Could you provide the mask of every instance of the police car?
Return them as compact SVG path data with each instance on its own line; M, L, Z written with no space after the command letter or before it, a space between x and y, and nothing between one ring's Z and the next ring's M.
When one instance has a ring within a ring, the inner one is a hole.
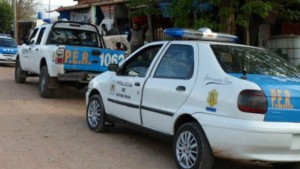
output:
M0 63L5 63L14 64L16 59L16 56L18 51L18 47L14 39L11 38L7 36L0 36Z
M238 40L236 36L212 32L208 29L190 30L174 28L164 30L167 35L172 36L174 40L154 42L142 47L119 64L111 64L108 71L94 78L89 84L86 99L87 108L86 113L87 126L94 132L105 132L108 127L115 122L121 122L153 132L169 136L173 139L173 151L176 163L179 169L209 169L213 166L214 157L271 162L273 165L300 161L300 75L298 70L274 53L265 49L232 43ZM186 40L175 40L181 37Z

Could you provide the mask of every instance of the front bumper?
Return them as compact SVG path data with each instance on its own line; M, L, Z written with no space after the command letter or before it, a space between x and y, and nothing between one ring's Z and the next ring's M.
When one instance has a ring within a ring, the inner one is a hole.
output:
M226 117L207 114L197 113L193 115L200 123L206 135L215 156L220 157L234 159L253 160L273 162L300 162L300 123L267 122L261 121L256 121L230 118Z
M16 55L10 54L0 54L0 63L4 63L15 64L16 60Z

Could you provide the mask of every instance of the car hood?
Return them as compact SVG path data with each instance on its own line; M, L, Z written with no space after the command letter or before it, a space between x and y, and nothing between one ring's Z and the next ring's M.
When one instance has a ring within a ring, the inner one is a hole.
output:
M16 54L18 50L18 48L6 47L0 47L0 53L5 54Z
M288 77L273 76L263 75L252 75L247 75L247 80L255 83L259 85L264 92L267 98L268 102L268 107L267 112L265 116L265 121L282 122L300 122L300 78ZM242 75L233 75L239 77Z

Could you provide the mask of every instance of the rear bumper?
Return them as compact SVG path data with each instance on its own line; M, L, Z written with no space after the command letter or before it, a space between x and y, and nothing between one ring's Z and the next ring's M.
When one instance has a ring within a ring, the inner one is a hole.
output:
M198 119L204 130L215 156L226 158L234 159L255 160L273 162L300 162L300 123L265 122L261 121L254 121L230 118L226 117L198 113L193 116Z
M99 74L99 73L83 72L70 72L68 73L62 74L58 74L58 81L71 82L90 83L88 82L95 77L95 76Z

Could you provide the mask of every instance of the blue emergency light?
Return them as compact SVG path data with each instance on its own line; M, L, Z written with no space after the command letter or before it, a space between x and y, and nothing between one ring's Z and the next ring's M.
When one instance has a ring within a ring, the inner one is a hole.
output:
M198 30L187 29L179 28L168 28L164 30L164 32L165 34L174 38L182 38L198 40L216 41L229 42L238 42L238 37L234 35L221 33L217 33L213 32L208 28L201 28Z

